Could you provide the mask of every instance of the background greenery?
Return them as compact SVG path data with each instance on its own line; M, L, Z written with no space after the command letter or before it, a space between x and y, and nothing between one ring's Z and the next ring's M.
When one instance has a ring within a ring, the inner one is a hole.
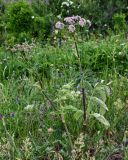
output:
M89 30L93 33L97 34L108 35L110 30L115 32L124 31L128 31L126 26L128 21L128 7L127 9L128 4L127 0L120 1L120 0L115 1L113 0L106 1L96 0L80 0L79 2L74 0L72 5L67 6L65 5L62 6L62 0L57 0L47 1L43 0L31 1L7 1L1 0L0 5L0 32L1 36L0 40L2 44L8 43L10 45L27 40L31 41L31 38L35 38L43 44L43 42L49 39L53 32L53 26L56 20L58 15L61 15L61 17L65 17L71 15L79 15L84 17L92 22L92 25Z

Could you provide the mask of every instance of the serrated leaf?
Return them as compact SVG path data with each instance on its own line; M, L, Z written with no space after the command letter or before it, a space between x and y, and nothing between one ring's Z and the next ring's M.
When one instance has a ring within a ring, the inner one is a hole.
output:
M107 127L111 126L110 125L109 123L104 116L103 116L98 113L95 113L91 115L94 116L96 119Z

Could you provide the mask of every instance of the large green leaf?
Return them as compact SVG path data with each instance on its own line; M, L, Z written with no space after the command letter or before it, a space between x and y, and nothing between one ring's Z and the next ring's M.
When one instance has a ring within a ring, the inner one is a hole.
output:
M104 116L103 116L98 113L95 113L91 115L94 116L96 119L107 127L111 126L110 125L109 123Z
M103 103L105 102L100 99L96 97L91 96L89 100L90 101L89 104L93 106L98 106L103 108L104 110L108 111L108 109L105 103ZM89 105L89 107L90 107L90 106ZM91 106L91 108L92 108L92 107Z

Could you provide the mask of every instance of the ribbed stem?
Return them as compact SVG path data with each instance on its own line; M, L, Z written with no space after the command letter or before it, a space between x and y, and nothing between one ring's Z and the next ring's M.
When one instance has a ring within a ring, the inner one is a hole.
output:
M84 118L83 116L84 121L83 125L84 133L86 131L87 121L87 116L86 111L87 107L86 96L85 89L83 83L83 79L81 82L82 86L81 91L82 89L82 102L83 106ZM79 52L77 44L75 37L76 36L72 36L74 37L75 48L78 60L79 67L80 73L80 74L83 78L83 73L84 75L81 62L81 58Z

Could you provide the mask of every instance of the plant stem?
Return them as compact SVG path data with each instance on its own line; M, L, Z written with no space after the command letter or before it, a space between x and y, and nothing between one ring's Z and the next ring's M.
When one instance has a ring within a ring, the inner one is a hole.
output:
M82 101L83 107L84 115L83 119L84 117L84 121L83 125L84 133L86 131L87 119L86 109L87 107L86 102L86 98L85 89L83 85L83 71L81 62L81 58L79 52L77 44L75 37L76 36L73 36L74 38L75 47L78 60L79 67L80 73L80 74L82 77L82 81L81 82L82 86L81 90L82 88Z
M35 73L38 78L39 84L42 90L41 92L48 101L53 108L55 109L53 101L51 100L43 90L42 80L40 78L37 73Z
M73 149L73 145L70 133L67 127L65 120L64 114L61 114L61 118L64 125L64 127L68 137L71 149L72 151Z
M81 76L83 75L83 71L81 63L81 59L78 48L77 43L74 35L74 38L75 48L78 60L79 68Z
M83 103L84 117L84 123L83 124L84 130L86 130L87 122L86 107L87 109L86 104L86 98L85 89L86 88L82 87L82 97Z

